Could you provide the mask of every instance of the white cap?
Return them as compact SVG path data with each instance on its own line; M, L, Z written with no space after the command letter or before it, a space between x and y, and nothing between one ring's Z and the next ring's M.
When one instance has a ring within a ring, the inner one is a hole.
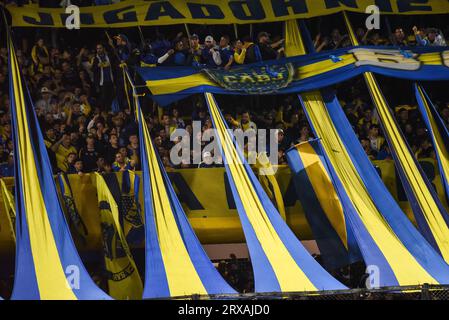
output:
M212 36L208 35L207 37L206 35L205 42L214 42L214 38Z
M211 157L212 156L210 152L208 151L207 151L203 153L203 158Z

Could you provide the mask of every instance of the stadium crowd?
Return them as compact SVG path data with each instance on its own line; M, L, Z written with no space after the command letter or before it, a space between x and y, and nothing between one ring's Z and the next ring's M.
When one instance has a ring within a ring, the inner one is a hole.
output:
M23 38L18 43L17 54L21 71L29 86L54 172L77 174L131 170L139 170L139 137L128 90L124 85L126 76L121 67L126 63L133 77L133 65L189 66L230 69L241 64L282 58L284 54L284 40L261 30L255 38L247 37L232 40L225 34L200 36L195 33L188 36L181 32L171 39L158 32L155 38L142 41L142 45L136 47L122 32L105 42L99 40L95 46L83 45L78 48L67 45L67 41L50 45L49 37L39 35L34 40ZM278 146L278 164L286 164L285 151L293 145L314 138L296 95L279 96L271 95L262 99L258 96L243 97L219 96L217 100L230 127L244 130L275 129ZM181 100L164 109L160 108L147 97L143 99L146 121L155 145L166 169L199 167L188 162L177 165L172 164L169 156L171 148L179 140L171 141L170 136L176 129L186 129L192 139L201 139L202 134L213 126L201 95ZM377 116L362 78L357 78L336 86L337 93L346 114L368 156L373 160L391 159L391 155L382 133ZM8 53L6 47L0 47L0 177L14 176L13 148L8 77ZM410 95L408 99L392 101L397 120L418 158L435 157L431 140ZM446 44L442 32L434 28L414 28L407 37L402 28L397 28L388 37L376 31L368 32L357 28L357 35L361 43L368 45L415 46L442 46ZM233 257L228 261L219 263L218 269L240 292L248 292L252 286L252 274L248 263L244 266ZM316 51L331 50L350 45L348 36L336 28L326 35L317 33L314 43ZM335 276L360 284L363 272L350 277L348 270L338 270ZM437 101L442 116L449 127L449 100ZM210 162L211 153L205 152L199 166L204 168L223 165ZM394 90L398 80L385 80L381 85L387 91L393 91L400 96L401 92ZM192 121L200 121L202 133L193 137Z
M223 34L217 42L211 34L204 37L204 42L196 33L187 38L181 31L171 42L158 33L156 39L145 41L140 48L132 44L124 34L118 34L106 43L98 42L94 48L83 46L78 49L61 46L49 46L41 36L32 46L22 39L22 46L17 51L20 66L30 88L35 104L35 109L40 121L54 172L79 173L139 169L139 143L136 124L129 104L130 94L124 86L124 75L121 68L125 62L130 69L136 65L157 65L168 66L191 65L229 69L236 65L264 60L277 59L283 57L284 43L279 36L271 38L269 33L261 31L253 42L249 36L231 43L229 36ZM290 146L311 138L310 129L295 96L272 96L262 101L257 97L224 97L219 99L230 127L244 130L262 128L276 130L279 147L278 164L286 164L284 153ZM169 167L195 167L187 162L176 166L170 163L169 152L175 141L170 141L170 135L177 128L185 129L192 135L192 121L201 121L202 131L210 129L212 125L201 97L193 97L173 104L170 108L162 110L149 100L145 100L144 110L149 110L146 120L157 148L165 165ZM357 133L364 148L371 159L384 159L390 156L369 97L363 90L364 84L358 79L338 86L338 94L350 121ZM0 176L13 176L12 152L13 147L10 120L7 73L7 48L0 48ZM358 29L357 34L361 42L370 45L445 45L441 32L434 28L420 29L414 27L413 31L414 37L406 37L402 29L398 27L389 39L380 37L378 32L371 33ZM396 117L418 157L433 157L431 142L415 108L409 105L396 106ZM315 39L316 51L330 50L349 45L348 37L335 28L328 36L317 35ZM449 120L449 106L443 104L440 111L445 120ZM203 167L213 166L208 159L204 159Z

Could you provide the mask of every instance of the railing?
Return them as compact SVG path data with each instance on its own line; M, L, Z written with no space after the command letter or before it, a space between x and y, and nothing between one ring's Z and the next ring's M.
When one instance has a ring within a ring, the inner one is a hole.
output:
M173 297L169 300L270 300L274 299L293 300L449 300L449 285L435 285L423 284L425 285L414 286L386 287L375 289L357 289L311 292L292 292L284 293L280 292L264 293L231 294L229 295L211 295L207 296L197 295Z

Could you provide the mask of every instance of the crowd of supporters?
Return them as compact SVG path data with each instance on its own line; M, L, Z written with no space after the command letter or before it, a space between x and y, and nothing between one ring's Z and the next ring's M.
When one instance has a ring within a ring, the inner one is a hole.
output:
M67 40L50 44L50 37L38 36L33 42L30 38L17 41L17 55L21 71L29 87L54 173L84 174L91 172L108 172L140 169L138 128L135 122L129 89L124 86L125 75L121 67L126 63L131 72L134 65L189 66L230 69L241 64L282 58L284 54L284 41L281 36L261 31L253 38L232 39L224 34L208 33L204 35L179 33L170 40L158 31L152 40L144 40L141 45L134 45L123 32L105 41L100 40L95 45L69 46ZM246 97L220 96L216 98L230 128L243 130L274 129L278 146L278 164L286 164L285 152L293 145L314 138L296 95L277 96L270 95L265 97L257 96ZM160 108L148 98L142 99L146 122L158 153L167 169L222 166L222 162L212 163L210 152L204 152L200 165L188 161L175 165L170 158L170 150L179 140L169 138L176 129L185 129L191 140L197 139L202 146L206 144L201 138L205 131L212 128L212 122L201 95L181 100L164 109ZM383 136L378 118L362 78L358 78L336 86L337 94L347 116L368 156L373 160L391 159L391 154ZM407 99L394 99L405 93L398 89L398 80L386 80L380 83L387 96L390 90L391 105L394 109L397 120L417 158L435 157L431 140L410 93ZM9 93L7 49L3 45L0 49L0 177L14 176L13 147ZM420 46L445 46L444 34L436 28L412 28L408 37L400 27L387 36L375 31L356 30L359 41L365 45ZM252 274L248 266L232 257L232 260L218 263L218 269L240 292L248 292L253 285ZM317 51L331 50L351 45L348 36L335 29L326 35L317 34L314 43ZM445 122L449 127L449 100L447 96L435 101ZM193 136L193 121L201 122L201 133ZM349 271L340 269L335 275L344 280ZM358 284L363 277L363 272L351 278Z
M282 58L284 41L278 35L272 40L267 32L261 31L253 42L249 37L231 42L229 36L220 36L218 44L210 34L202 41L195 33L188 38L181 31L172 42L160 34L153 40L145 41L142 48L132 45L125 34L119 34L109 39L107 43L99 42L93 47L82 46L78 49L61 46L49 46L42 36L32 45L24 41L17 51L20 67L31 91L52 164L55 172L78 173L139 169L139 140L132 110L129 106L130 94L124 86L124 74L121 67L125 63L129 66L145 64L171 66L192 64L199 66L229 68L237 64ZM263 100L256 97L222 98L219 104L225 112L226 119L231 128L252 129L275 129L279 147L278 164L286 164L285 152L291 145L311 139L311 134L306 119L295 96L281 96ZM201 96L179 101L163 111L147 99L143 108L148 112L146 121L161 157L167 167L197 167L188 162L175 165L170 162L169 151L178 140L171 141L170 136L176 129L184 129L192 135L192 121L201 121L202 132L213 127ZM350 121L357 133L364 148L371 159L383 160L390 157L389 150L380 130L378 118L368 95L361 94L364 83L356 80L339 86L338 93ZM13 147L10 120L6 48L0 48L0 176L13 176ZM395 109L400 124L418 157L433 157L433 147L414 105L397 105ZM390 37L391 41L379 37L377 32L372 33L358 29L357 34L361 42L374 45L379 44L410 45L402 30L398 28ZM335 49L349 44L347 35L343 35L335 28L328 37L316 36L315 43L317 51ZM416 45L442 45L445 41L435 28L422 29L414 28ZM449 120L448 105L440 104L443 119ZM202 167L214 166L208 160L210 154L205 153ZM201 135L189 138L201 140Z

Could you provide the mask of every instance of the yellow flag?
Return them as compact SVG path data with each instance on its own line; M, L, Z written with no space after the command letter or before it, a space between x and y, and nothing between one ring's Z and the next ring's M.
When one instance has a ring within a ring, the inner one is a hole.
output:
M270 162L266 153L260 153L257 158L256 163L256 167L259 171L259 180L263 188L267 194L270 200L274 201L277 208L284 221L286 221L286 214L285 209L284 202L280 188L275 175L275 171L273 167Z
M1 192L3 201L4 211L7 218L8 226L10 229L12 238L15 240L16 239L15 234L15 221L16 217L15 204L14 197L10 191L8 189L3 179L0 179L1 187Z
M124 234L120 226L118 206L105 182L103 177L99 174L95 173L96 182L101 224L105 262L106 269L109 274L108 282L109 290L109 295L116 299L141 299L143 288L141 279L125 238Z

